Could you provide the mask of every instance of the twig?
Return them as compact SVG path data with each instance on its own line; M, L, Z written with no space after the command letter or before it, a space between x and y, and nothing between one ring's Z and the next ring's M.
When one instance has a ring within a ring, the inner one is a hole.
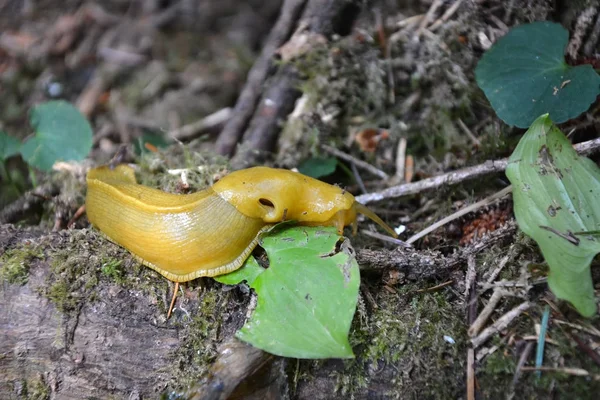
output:
M396 176L400 181L404 181L405 177L406 157L406 153L407 141L405 137L401 137L399 141L397 149L396 168Z
M418 233L414 235L407 240L407 243L411 244L444 225L468 213L490 204L499 199L512 192L512 186L508 186L500 191L493 194L474 204L467 206L435 223Z
M524 371L535 371L556 372L575 376L590 377L596 381L600 381L600 375L592 374L586 370L579 368L571 368L565 367L561 368L549 367L522 367L521 370Z
M297 69L293 64L286 64L279 68L278 73L270 79L268 85L257 106L237 152L231 162L232 168L237 169L245 168L262 162L275 149L281 129L282 123L293 110L296 99L302 94L298 88L299 76Z
M262 368L266 366L274 360L274 356L261 350L251 346L234 338L230 338L219 347L217 358L211 366L209 371L200 379L198 383L187 390L183 398L190 400L213 399L225 399L229 397L237 386L245 379Z
M534 343L530 342L528 342L525 347L520 357L516 368L513 377L512 385L515 386L517 383L521 374L520 373L521 371L528 359L532 349L533 349Z
M469 348L467 351L467 400L475 400L475 373L474 366L475 352L473 348Z
M487 321L490 316L495 309L499 302L508 292L503 289L496 288L493 293L488 302L476 319L471 325L468 330L469 337L473 337L479 333L483 326Z
M506 255L506 256L502 258L499 262L497 267L492 271L486 281L487 283L491 284L506 265L510 259L510 255Z
M471 140L475 145L479 147L481 146L481 142L480 141L471 131L462 120L463 119L457 118L457 122L459 126Z
M4 207L0 212L0 224L15 223L31 214L41 211L42 204L47 200L58 194L59 188L57 183L49 182L32 190L27 192L10 204Z
M300 85L300 74L295 63L283 63L268 82L262 96L243 136L243 140L235 156L231 162L232 168L237 169L257 164L267 157L271 155L277 143L284 123L294 108L294 103L301 96ZM323 45L326 40L334 35L345 35L350 33L350 28L354 19L358 16L362 3L358 0L308 0L301 17L299 25L304 27L298 30L289 41L296 41L299 34L317 39L314 43L309 41L308 46ZM234 141L232 146L237 145Z
M424 28L422 32L423 35L437 44L447 55L451 55L452 53L449 47L436 35L428 29Z
M412 40L417 40L432 20L437 10L445 2L442 0L434 0L422 21L421 21L419 26Z
M409 29L414 25L421 22L425 16L425 14L418 14L401 20L396 23L395 27L401 30L405 28L409 28Z
M597 6L591 5L582 11L579 15L576 22L575 27L568 44L566 51L571 59L576 59L578 54L584 38L589 28L592 24L594 20L594 17L597 13Z
M569 322L564 320L556 319L555 318L554 322L560 325L563 325L568 326L574 329L582 331L600 338L600 331L594 327L592 326L584 326Z
M416 290L415 293L428 293L433 292L445 287L454 283L454 280L450 280L431 287Z
M469 255L467 259L467 272L465 276L465 290L463 296L466 303L468 303L469 297L470 292L474 282L476 278L476 260L474 255Z
M223 129L216 143L216 151L223 155L231 155L234 151L243 134L245 128L250 120L262 93L262 88L272 66L272 58L278 48L289 38L293 31L297 19L305 5L306 0L286 0L283 4L279 18L271 31L259 57L249 72L246 84L236 103L233 116Z
M531 307L532 303L525 301L505 314L497 320L494 324L487 328L478 336L470 340L474 348L478 348L480 346L495 334L507 328L509 324L523 312L527 310Z
M388 84L388 100L389 104L395 104L395 81L394 77L393 68L391 64L391 59L392 43L387 40L386 32L385 32L383 19L381 11L379 8L375 8L374 12L375 22L376 23L379 41L379 44L382 50L383 56L386 61L385 63L386 67L386 73Z
M447 185L453 185L487 175L504 171L508 163L508 158L497 160L491 160L478 165L458 170L416 182L404 184L388 188L381 191L358 196L355 198L359 203L366 204L392 198L396 198L414 194ZM574 147L579 154L584 155L600 150L600 138L599 138L577 144Z
M485 282L480 284L481 289L483 292L488 290L492 288L504 288L523 289L527 289L532 286L539 285L547 283L547 277L539 278L533 280L530 284L522 281L521 280L517 281L505 281L503 280L498 282L490 283Z
M362 193L367 193L367 190L364 183L354 162L352 162L351 165L352 172L354 176L355 180L359 187Z
M367 230L362 230L361 233L374 238L391 243L397 245L408 248L412 247L412 246L403 241L387 235L380 234L380 233Z
M171 138L182 141L188 141L200 135L201 133L216 127L222 124L232 116L232 109L228 107L219 110L199 120L176 129L169 132L168 135Z
M506 6L505 10L506 10L504 18L504 22L507 24L509 23L512 11L514 7L515 0L509 0L507 5Z
M463 0L456 0L444 13L441 17L436 20L429 28L429 30L433 32L434 31L438 28L445 22L454 14L461 4Z
M356 165L356 167L362 168L366 171L383 179L388 179L389 175L383 171L379 169L364 161L360 160L349 154L343 152L333 147L328 145L322 144L321 146L323 150L337 157Z
M509 222L496 231L491 232L472 245L460 249L453 254L446 256L439 251L429 250L418 251L411 248L406 248L391 250L380 250L362 249L357 252L357 261L363 271L374 271L397 270L404 272L409 280L419 280L445 277L449 271L463 265L469 255L478 253L512 236L516 231L516 224L513 220Z

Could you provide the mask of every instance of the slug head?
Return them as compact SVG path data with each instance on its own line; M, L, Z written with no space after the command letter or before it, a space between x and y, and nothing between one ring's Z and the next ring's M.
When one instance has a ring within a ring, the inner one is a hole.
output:
M234 172L220 180L212 188L215 192L239 211L248 217L260 219L266 223L276 223L288 220L292 220L304 225L329 226L336 226L341 234L343 227L351 224L355 225L357 212L365 215L383 227L391 234L396 235L378 216L364 206L356 202L351 194L340 188L292 171L263 167L256 167Z

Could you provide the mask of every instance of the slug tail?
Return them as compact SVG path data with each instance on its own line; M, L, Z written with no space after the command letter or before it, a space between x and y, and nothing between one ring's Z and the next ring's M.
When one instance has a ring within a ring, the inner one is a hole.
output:
M393 237L397 238L398 236L393 229L389 226L378 216L372 211L368 208L362 204L355 202L354 205L355 211L364 215L380 226Z

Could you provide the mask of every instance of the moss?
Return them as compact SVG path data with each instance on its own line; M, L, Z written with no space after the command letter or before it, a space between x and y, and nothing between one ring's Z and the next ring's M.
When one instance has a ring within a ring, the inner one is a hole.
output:
M175 390L182 390L191 386L207 371L217 354L217 348L222 321L222 308L226 306L229 296L216 288L205 288L201 295L198 311L186 325L184 338L181 345L177 350L174 357L175 380L173 384Z
M19 398L30 400L46 400L50 398L51 390L44 380L42 376L37 379L25 380L18 382L19 389L17 390L20 394Z
M50 273L45 286L39 289L42 295L46 296L61 312L68 313L78 310L83 302L94 300L96 288L99 281L102 260L113 260L115 248L111 244L107 245L93 230L80 230L61 232L60 236L61 246L56 246L61 250L50 250L47 255L50 265Z
M350 337L357 359L344 362L343 368L335 367L331 373L336 383L335 392L345 397L362 397L366 388L389 387L389 392L376 394L386 397L395 398L401 392L405 398L437 398L442 399L459 397L463 390L463 383L456 380L456 370L463 368L466 348L466 335L462 309L453 303L454 297L452 291L443 291L414 296L415 291L421 288L415 285L404 285L394 294L382 289L377 295L377 307L368 312L360 306L353 323ZM310 379L323 367L322 363L303 362L297 372L301 379ZM444 339L445 335L453 338L456 343L450 344Z
M121 284L125 282L124 273L122 266L122 260L109 258L102 262L101 271L103 275L117 283Z
M35 259L40 259L44 256L40 246L28 244L30 245L23 245L17 248L7 250L4 254L0 256L0 281L6 282L10 284L25 285L28 280L30 263Z
M137 177L138 183L163 190L172 193L183 193L201 190L213 184L217 178L225 175L227 168L227 161L224 157L197 150L201 142L197 141L189 144L175 145L155 153L143 153L139 160L140 170ZM173 169L184 169L188 188L183 187L180 174L171 174L166 171Z

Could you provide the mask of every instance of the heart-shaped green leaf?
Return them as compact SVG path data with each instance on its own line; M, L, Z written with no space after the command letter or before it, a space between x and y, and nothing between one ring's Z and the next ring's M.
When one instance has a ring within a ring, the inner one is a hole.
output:
M55 162L62 160L68 161L85 159L92 146L92 129L86 118L73 106L67 102L61 100L47 102L37 106L31 111L30 122L37 133L23 144L20 151L26 161L31 165L41 170L50 171Z
M506 173L513 186L514 211L520 228L537 242L550 269L548 280L549 286L555 295L572 303L581 314L588 317L593 316L597 310L589 263L600 250L600 238L592 233L600 229L600 168L589 159L578 155L562 132L554 126L548 115L543 115L536 120L522 138L510 158Z
M263 238L262 245L266 250L270 263L269 268L256 277L250 285L257 293L257 306L251 318L237 334L238 338L270 353L286 357L303 358L352 358L353 353L348 340L349 329L356 307L360 280L358 266L349 243L338 235L335 227L298 227L274 231Z
M4 160L18 153L20 148L21 144L19 140L9 135L2 131L0 131L0 160Z
M498 116L508 124L526 129L540 115L548 113L553 121L561 123L577 116L589 108L600 93L600 77L589 64L573 67L566 64L564 57L564 52L568 42L568 32L559 24L544 21L519 26L512 29L486 52L476 67L475 74L478 85L484 92Z

